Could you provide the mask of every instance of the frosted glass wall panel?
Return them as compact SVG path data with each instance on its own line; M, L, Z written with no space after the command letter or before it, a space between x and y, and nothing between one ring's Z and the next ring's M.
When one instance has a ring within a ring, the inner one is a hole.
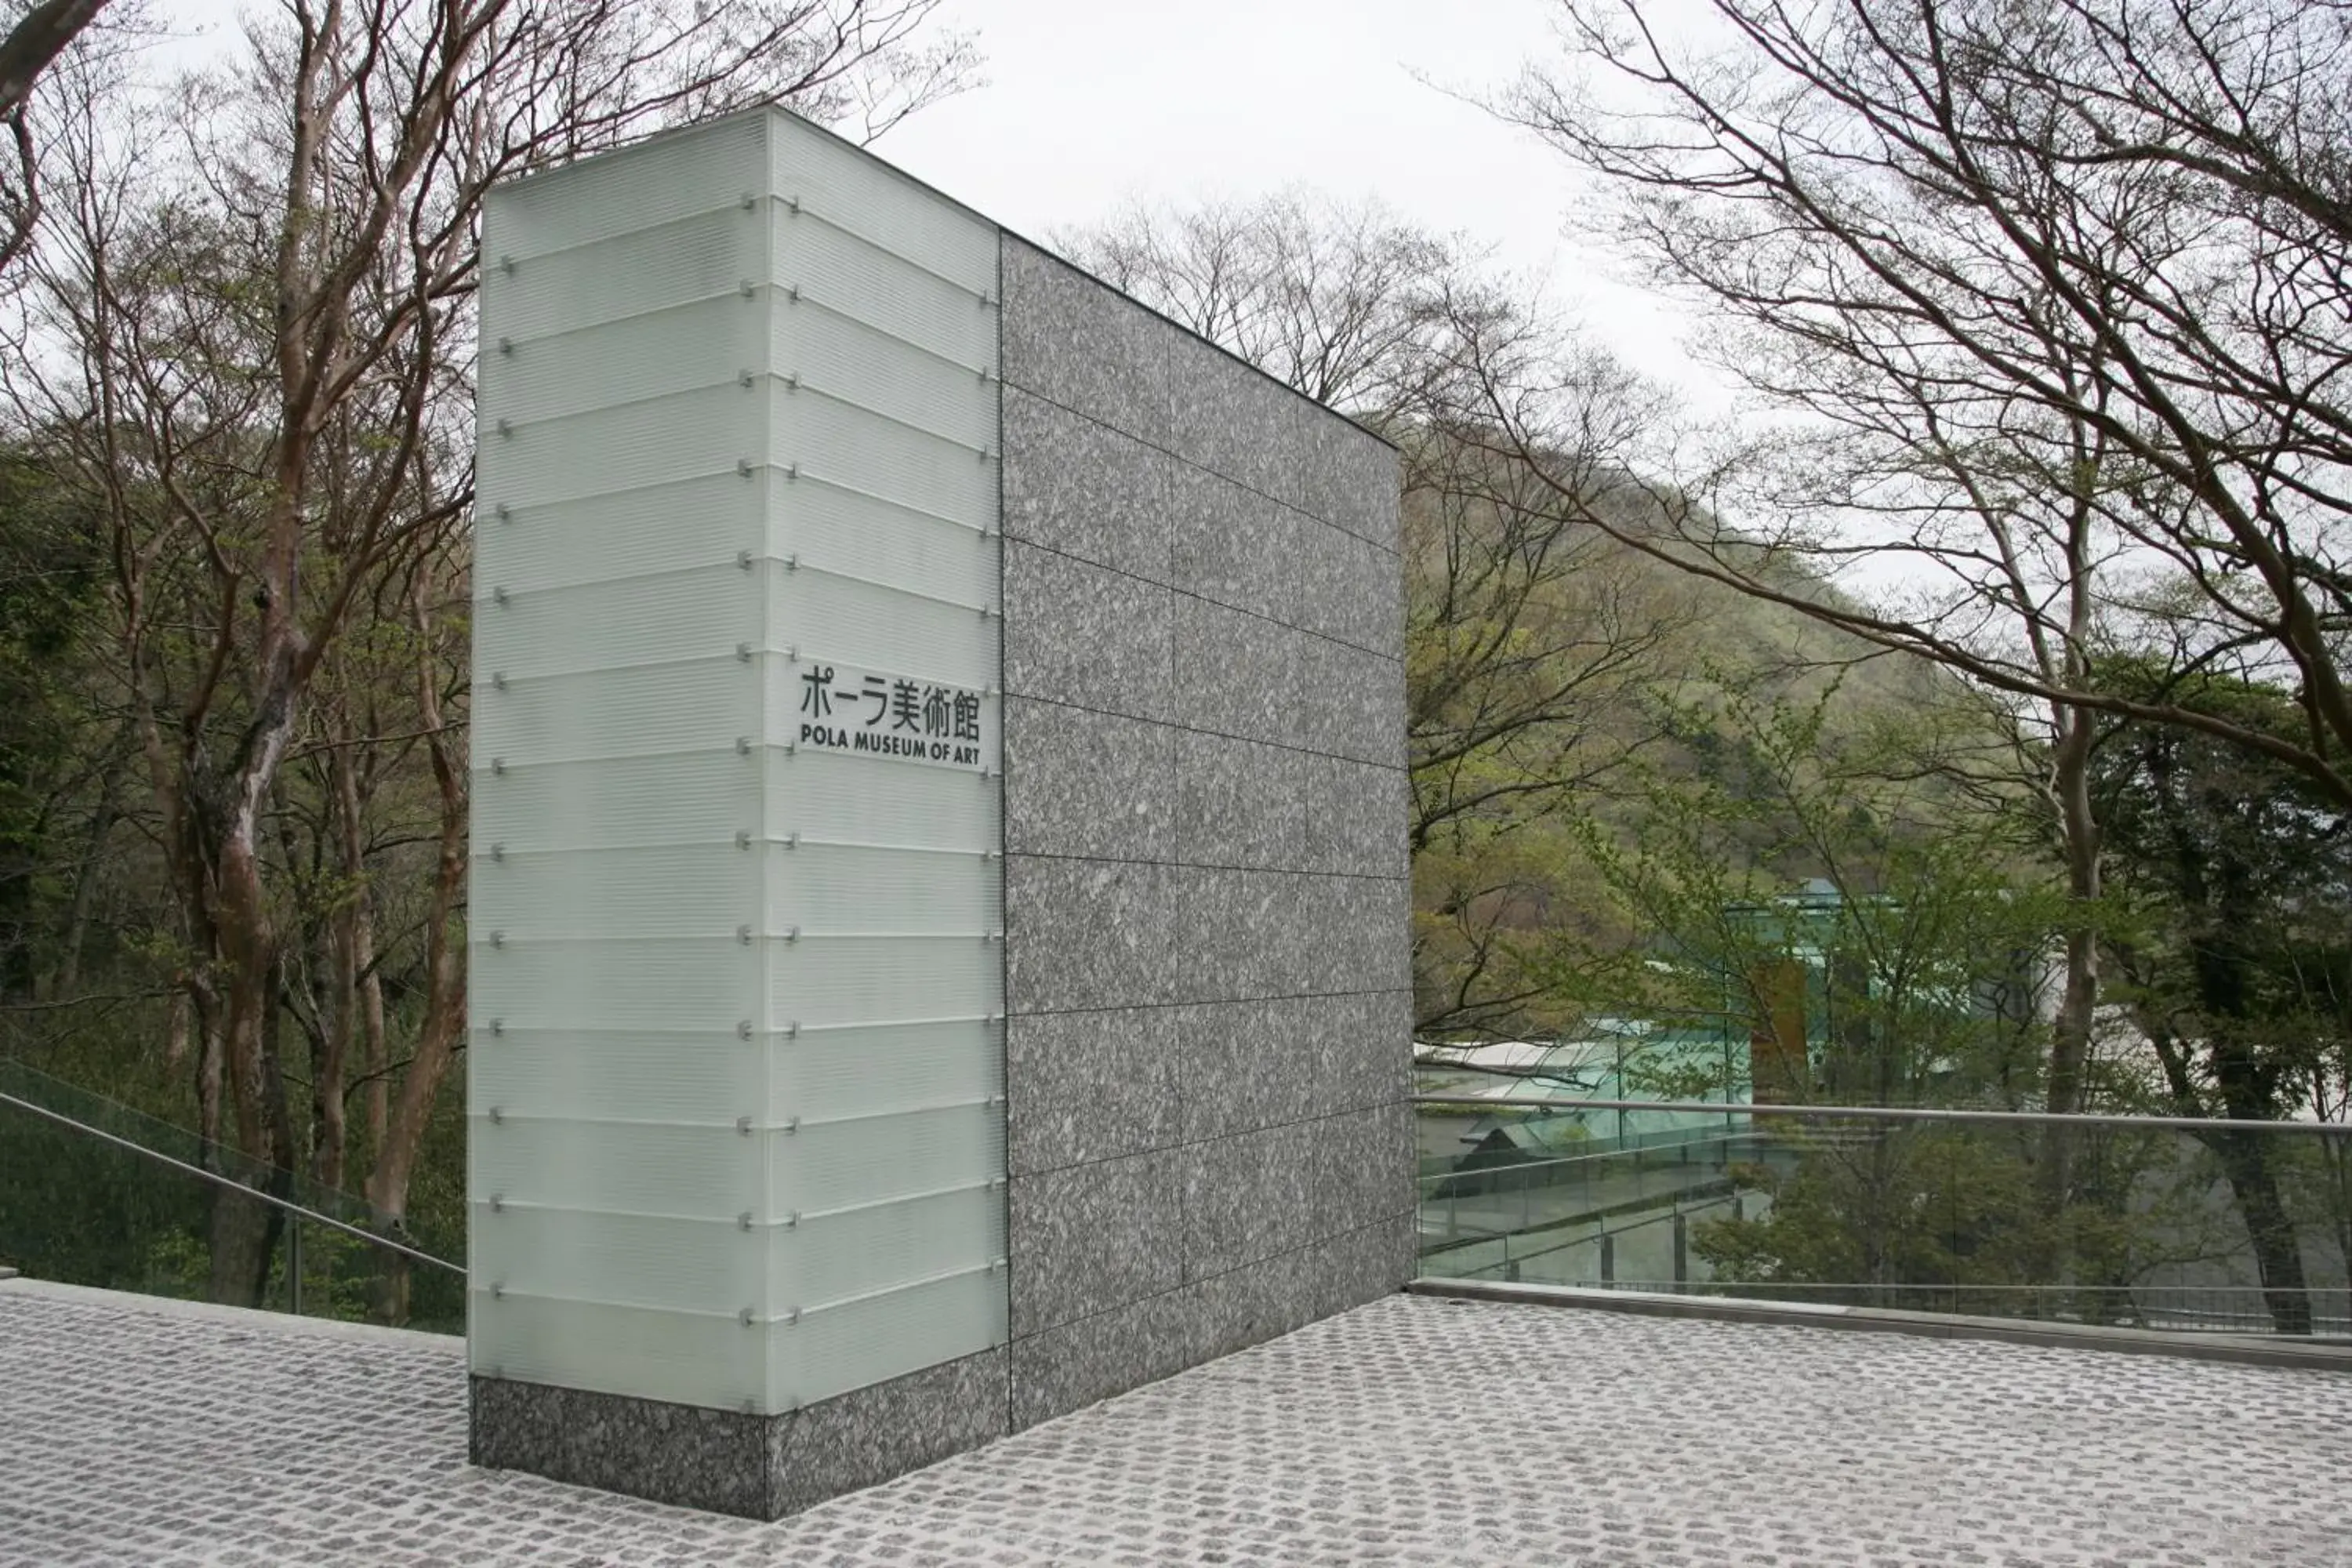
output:
M774 315L778 336L774 363L801 385L842 394L855 386L859 402L886 416L976 449L993 444L997 432L993 411L971 395L967 382L985 380L988 362L981 356L943 376L940 355L904 338L889 327L872 323L842 310L819 307L807 292L788 296ZM973 304L970 308L982 323L989 321L989 311Z
M747 1043L732 1031L684 1032L510 1028L501 1022L498 1037L482 1040L472 1059L475 1110L545 1120L692 1121L715 1105L761 1106L769 1091L770 1068L765 1043Z
M772 235L779 281L787 302L808 310L837 315L919 346L927 354L974 374L996 363L996 321L992 306L982 302L980 286L960 283L898 258L885 255L807 210L797 213L779 205ZM796 308L778 318L780 331L803 321L804 313ZM993 261L988 267L988 288L993 288Z
M768 772L772 819L815 839L865 839L876 842L958 849L992 849L1000 843L1001 792L992 776L958 770L898 763L808 748L783 757ZM993 699L982 715L988 738L982 747L982 765L993 766L997 753ZM796 717L786 704L779 719Z
M733 1221L747 1209L758 1214L765 1174L761 1133L728 1125L683 1125L656 1121L545 1120L502 1113L499 1124L473 1127L475 1203L525 1206ZM502 1251L477 1251L496 1279ZM502 1237L502 1216L495 1215L481 1227L487 1237ZM485 1110L474 1118L477 1124L488 1121Z
M769 1254L774 1272L772 1289L779 1302L808 1308L892 1291L940 1274L985 1270L1003 1260L1003 1205L985 1183L963 1190L929 1194L827 1215L805 1215L781 1229Z
M770 601L779 636L789 640L803 660L825 659L945 681L967 679L992 656L997 641L992 604L949 601L847 573L804 569L777 572ZM784 689L799 710L802 691L788 685Z
M756 849L721 843L601 850L508 851L474 869L472 891L474 921L504 931L509 942L541 942L554 940L599 942L649 938L740 939L750 931L740 917L760 897L762 868Z
M986 1184L1003 1169L1002 1116L994 1106L983 1103L803 1124L799 1129L781 1128L768 1132L771 1191L778 1214L859 1209L883 1201Z
M762 967L760 952L730 936L696 939L506 940L495 930L476 929L471 945L470 999L478 1047L488 1020L502 1019L502 1026L630 1031L734 1030L741 1020L759 1016ZM732 1107L711 1107L713 1117L726 1116Z
M748 1324L739 1313L688 1312L512 1294L495 1295L478 1282L471 1294L468 1333L470 1366L478 1373L709 1407L758 1410L768 1405L768 1326L756 1313Z
M486 206L483 242L486 272L494 269L505 256L525 259L605 239L658 229L668 223L740 204L742 197L767 188L764 168L770 154L768 131L757 116L742 116L654 139L631 149L563 170L499 185ZM485 287L484 309L493 304L493 289Z
M770 1017L782 1026L824 1026L867 1021L921 1021L983 1016L1001 1010L1002 943L978 935L839 934L810 933L793 942L772 938Z
M732 365L739 388L741 372L752 368L743 346L766 331L769 310L757 289L748 295L731 283L718 296L635 310L612 321L522 340L504 339L486 362L483 386L515 425L523 425L706 387L713 376Z
M473 742L478 763L485 752L494 763L524 764L702 750L725 737L755 737L760 731L762 689L757 661L731 657L573 674L520 677L500 685L497 670L488 687L478 681L473 697Z
M513 851L729 842L750 823L770 821L808 841L845 840L965 852L972 843L992 848L999 837L993 781L971 771L916 766L811 749L765 755L739 752L730 740L708 752L606 758L559 766L507 762L494 789L478 779L474 824L478 849L499 844ZM489 758L478 757L478 774L488 777Z
M772 190L793 216L835 227L868 246L878 262L898 262L948 279L973 294L993 296L996 285L998 234L993 225L876 161L788 116L778 119L778 135L770 142Z
M736 470L763 446L763 388L740 386L727 367L713 367L722 384L646 401L524 424L509 421L503 434L492 423L481 437L478 469L483 495L497 495L518 506L587 498Z
M1008 1305L1004 1270L983 1268L919 1280L885 1293L825 1303L771 1325L776 1353L770 1358L771 1409L788 1409L961 1356L1006 1339Z
M994 582L997 543L975 526L940 518L854 490L824 485L812 479L796 482L790 511L779 507L772 515L777 528L789 531L789 542L780 536L772 550L778 557L794 557L803 565L835 574L889 583L907 591L957 604L978 584Z
M511 679L628 666L734 658L763 638L766 608L751 574L732 562L571 586L507 591L502 597L485 597L477 604L474 636L477 658Z
M689 1222L667 1215L642 1215L505 1203L496 1211L477 1204L469 1219L475 1231L495 1228L499 1237L495 1280L504 1300L520 1296L562 1300L589 1300L692 1313L715 1310L714 1304L737 1303L738 1313L760 1300L772 1250L768 1237L740 1215Z
M660 844L724 843L760 820L766 783L758 755L738 751L730 739L709 750L540 765L509 762L501 773L490 775L488 756L478 754L473 799L476 859L498 846L520 853L559 848L583 850Z
M1001 1092L1003 1081L1001 1019L977 1018L901 1024L860 1025L773 1037L771 1118L777 1122L795 1114L814 1121L922 1110L938 1104L980 1101Z
M763 110L500 188L486 216L478 471L470 1110L476 1369L604 1392L772 1413L1004 1342L997 236L992 226L787 115Z
M798 1129L769 1134L775 1212L826 1215L775 1230L770 1400L785 1408L1003 1342L1002 1056L994 1019L1003 1010L999 742L1000 625L996 234L992 226L800 122L778 116L772 145L773 367L770 552L796 569L770 575L771 647L793 650L793 679L770 683L768 731L794 745L772 771L770 838L801 837L770 878L770 929L800 927L798 941L771 940L769 1024L784 1031L775 1047L775 1109L800 1117ZM803 742L812 673L888 680L892 737L921 745L897 755L853 754Z
M855 402L857 387L831 395L803 388L785 390L773 400L772 440L775 450L819 480L847 484L890 501L978 527L988 519L995 507L998 483L994 458L923 428L878 416Z
M767 235L753 214L730 205L650 229L583 245L575 248L517 261L493 300L486 292L481 328L485 346L486 390L498 387L498 360L538 342L743 292L743 284L761 270ZM619 372L616 365L597 372L599 380Z
M736 471L667 485L641 487L606 496L548 504L506 505L505 514L485 513L474 535L477 597L486 597L496 586L523 592L736 563L744 549L758 542L744 539L746 515L765 518L767 509L759 490L769 476L759 471L748 481Z
M787 936L813 942L843 936L919 936L984 942L1001 927L1001 870L995 860L967 851L878 848L857 844L803 842L798 845L724 843L591 850L504 851L474 869L473 918L513 942L647 938Z
M766 846L767 932L903 934L985 940L1002 927L1002 873L995 858L966 850L902 849L866 843L804 840L796 847Z

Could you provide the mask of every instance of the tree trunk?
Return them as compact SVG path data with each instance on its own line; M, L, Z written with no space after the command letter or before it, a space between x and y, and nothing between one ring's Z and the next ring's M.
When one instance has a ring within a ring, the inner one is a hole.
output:
M460 932L467 860L467 802L465 777L443 722L439 688L431 655L425 583L420 577L412 607L419 634L417 688L427 750L440 803L438 857L426 933L425 1005L416 1042L392 1109L387 1132L369 1180L366 1197L383 1218L396 1225L404 1220L409 1186L439 1089L464 1033L467 984ZM379 1316L387 1322L404 1321L407 1312L408 1266L394 1254L387 1258L378 1301Z
M2095 730L2088 712L2063 708L2053 714L2060 733L2053 756L2053 792L2058 806L2072 919L2065 933L2064 975L2060 1004L2053 1020L2046 1107L2053 1114L2073 1114L2082 1110L2084 1084L2098 991L2097 946L2090 916L2103 894L2098 826L2089 774ZM2063 1143L2061 1140L2058 1165L2059 1191L2063 1191Z
M365 919L366 901L358 787L347 726L339 721L333 725L330 768L338 866L344 890L328 928L330 981L325 994L331 1016L321 1021L323 1043L315 1066L313 1086L313 1169L320 1182L331 1188L344 1185L348 1141L345 1088L362 1008L360 927Z
M0 118L16 114L25 104L37 78L102 9L105 0L45 0L26 12L0 43Z
M2060 706L2052 714L2059 734L2052 762L2052 793L2057 805L2067 873L2070 919L2064 936L2064 971L2060 1003L2053 1018L2043 1106L2053 1116L2080 1112L2099 989L2097 934L2091 919L2103 892L2099 827L2091 789L2090 769L2094 735L2091 713ZM2057 1286L2072 1262L2067 1219L2074 1186L2074 1127L2054 1121L2044 1124L2035 1180L2046 1236L2035 1249L2038 1283Z
M270 1264L279 1231L280 1212L234 1186L214 1187L209 1226L210 1249L207 1299L226 1305L254 1307L263 1305Z
M2297 1232L2280 1192L2266 1138L2259 1133L2229 1131L2210 1134L2206 1141L2220 1159L2248 1231L2264 1297L2275 1330L2281 1334L2308 1336L2313 1329L2312 1307Z
M80 967L104 854L118 815L119 771L109 765L104 772L100 801L94 812L69 906L64 935L53 967L46 977L36 981L35 999L47 1001L71 998L79 984Z

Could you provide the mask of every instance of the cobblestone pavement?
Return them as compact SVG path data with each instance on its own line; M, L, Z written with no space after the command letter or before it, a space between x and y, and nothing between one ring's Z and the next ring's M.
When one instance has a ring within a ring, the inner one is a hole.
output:
M310 1331L259 1315L162 1310L140 1300L0 1285L0 1563L14 1564L401 1565L1330 1563L2188 1565L2352 1563L2352 1375L1900 1336L1676 1321L1542 1308L1393 1298L772 1527L684 1512L464 1465L464 1380L458 1346L416 1336Z

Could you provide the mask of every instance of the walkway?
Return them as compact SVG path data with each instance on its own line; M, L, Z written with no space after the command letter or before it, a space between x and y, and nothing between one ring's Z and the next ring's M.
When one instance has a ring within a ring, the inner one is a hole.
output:
M635 1565L1368 1563L1880 1565L2352 1564L2352 1375L1987 1343L1403 1298L1389 1300L773 1527L697 1515L464 1465L464 1373L456 1342L16 1283L0 1283L0 1562L12 1565Z

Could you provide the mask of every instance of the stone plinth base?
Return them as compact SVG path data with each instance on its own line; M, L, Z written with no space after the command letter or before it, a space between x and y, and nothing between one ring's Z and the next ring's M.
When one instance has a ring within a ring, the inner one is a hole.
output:
M990 1442L1009 1430L1005 1357L1001 1350L964 1358L783 1415L750 1415L480 1376L471 1379L468 1456L476 1466L518 1470L673 1505L772 1521Z

